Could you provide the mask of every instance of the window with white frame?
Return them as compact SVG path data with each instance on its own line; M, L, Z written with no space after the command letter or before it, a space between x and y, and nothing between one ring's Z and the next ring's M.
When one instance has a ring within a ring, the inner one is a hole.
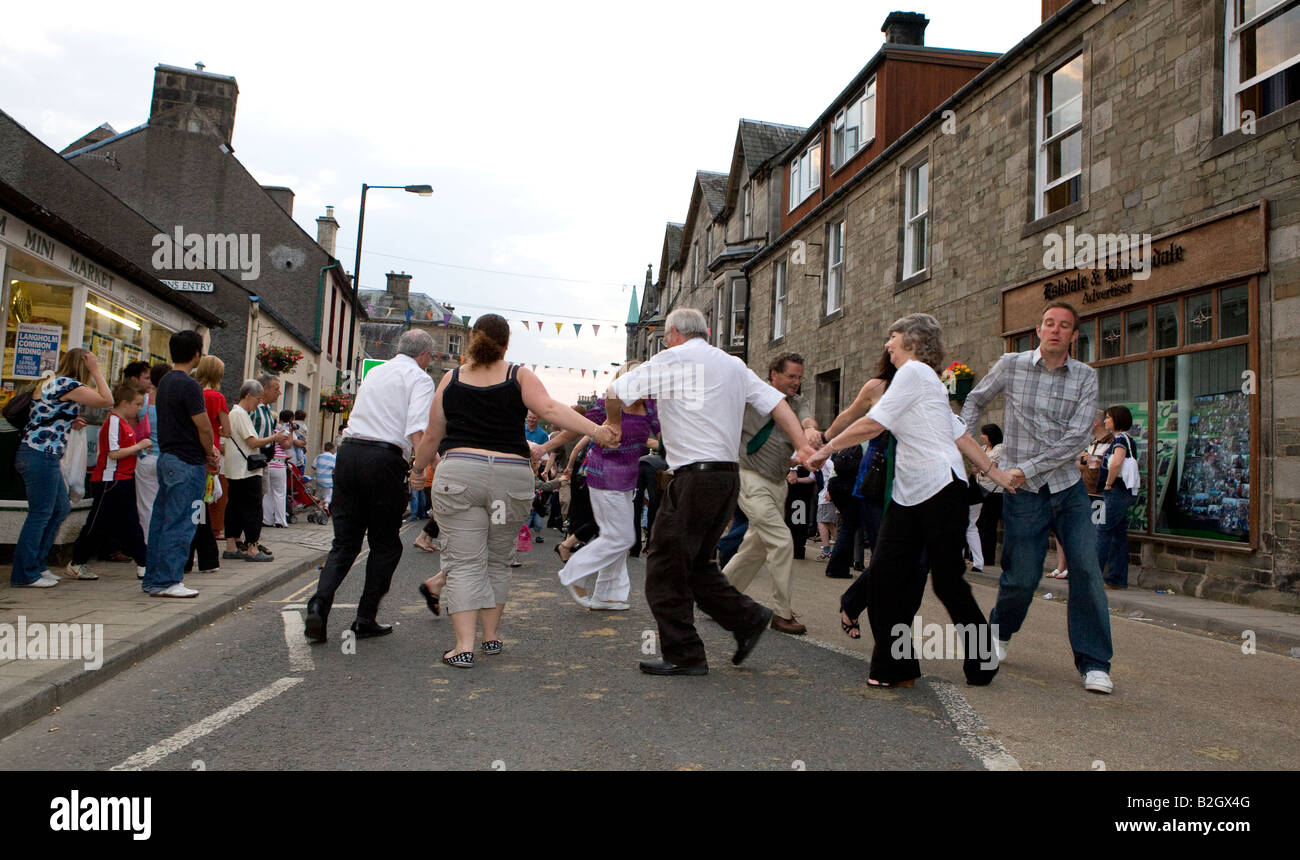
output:
M827 265L825 299L825 314L829 315L839 310L842 302L845 224L842 219L829 225L827 231Z
M715 289L715 306L713 316L715 323L712 328L715 345L721 347L727 344L723 323L726 318L724 314L724 288L720 286Z
M744 184L742 195L743 227L743 232L742 239L748 238L753 235L753 187L751 183Z
M1224 132L1238 129L1244 121L1261 117L1300 100L1300 0L1227 0L1224 76L1225 84L1225 103Z
M928 159L908 169L906 173L905 188L905 210L903 275L905 279L924 271L927 266L927 242L929 169Z
M819 137L796 158L790 162L790 211L795 208L821 186L821 138Z
M459 335L452 335L448 334L448 352L454 357L459 356L461 349L461 339Z
M700 278L699 277L700 269L699 244L697 239L692 244L692 280L691 278L692 287L698 287Z
M875 134L875 92L876 82L874 76L866 87L853 98L848 105L837 113L832 126L831 157L831 167L836 170L873 141Z
M787 305L787 262L784 258L775 262L773 268L772 340L784 337L786 327Z
M1044 217L1081 199L1083 60L1082 54L1078 54L1042 75L1039 79L1037 129L1036 218Z
M747 326L747 286L746 281L740 278L733 278L730 282L730 317L729 324L730 346L739 347L744 345Z

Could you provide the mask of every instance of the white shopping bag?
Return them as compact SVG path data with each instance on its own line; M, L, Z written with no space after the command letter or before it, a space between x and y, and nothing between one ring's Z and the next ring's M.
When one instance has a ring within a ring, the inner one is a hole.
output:
M61 462L61 470L69 491L70 500L74 502L79 501L86 496L87 445L85 428L69 431L66 450Z

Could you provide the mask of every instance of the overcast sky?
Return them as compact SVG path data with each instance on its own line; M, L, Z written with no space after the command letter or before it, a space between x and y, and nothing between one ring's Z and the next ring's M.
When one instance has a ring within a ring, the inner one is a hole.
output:
M413 273L412 288L455 305L459 313L501 312L513 321L510 359L535 364L554 396L568 400L593 388L588 379L541 365L607 369L625 357L624 327L633 284L639 296L647 262L658 266L665 222L684 221L695 169L727 172L740 117L804 126L811 123L881 46L884 17L896 8L928 15L927 45L1004 53L1040 24L1041 0L883 2L609 3L292 3L150 4L101 2L7 3L0 35L0 106L56 151L105 121L121 132L147 121L155 65L205 63L207 71L236 77L240 90L233 139L236 158L264 185L287 185L296 192L294 216L312 237L328 203L341 223L337 256L352 268L360 184L433 184L431 199L382 189L368 194L361 286L381 289L389 269ZM547 321L525 336L519 319Z

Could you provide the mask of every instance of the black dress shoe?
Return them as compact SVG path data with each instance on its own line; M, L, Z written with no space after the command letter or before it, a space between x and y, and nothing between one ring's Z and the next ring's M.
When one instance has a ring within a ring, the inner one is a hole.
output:
M738 647L732 658L733 665L740 665L753 650L760 638L768 627L773 616L772 610L761 606L761 621L755 630L745 636L735 635Z
M351 624L350 628L357 638L367 638L387 635L392 633L393 629L392 625L384 625L372 620L367 620L357 619Z
M639 665L640 669L643 673L654 675L706 675L708 671L707 661L698 664L687 666L678 665L662 659L641 661Z
M319 600L313 599L308 602L305 623L305 637L314 642L327 642L326 626L327 613L323 612Z

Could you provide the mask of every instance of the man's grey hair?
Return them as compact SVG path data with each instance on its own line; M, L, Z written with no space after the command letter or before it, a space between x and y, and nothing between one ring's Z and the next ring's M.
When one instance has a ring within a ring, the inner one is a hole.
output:
M917 360L929 365L938 373L943 359L942 330L936 318L926 313L913 313L896 320L889 328L890 333L897 332L903 334L903 347L913 352Z
M256 380L260 385L261 389L267 387L274 380L278 381L280 377L276 374L264 371L257 376Z
M435 349L433 337L426 330L413 328L406 331L399 338L395 353L415 358L424 353L433 353Z
M668 314L665 324L667 329L675 329L686 338L698 337L708 339L708 326L706 318L702 312L693 308L678 308Z
M247 379L242 384L239 390L238 400L241 401L247 397L252 396L260 397L264 390L264 385L256 379Z

